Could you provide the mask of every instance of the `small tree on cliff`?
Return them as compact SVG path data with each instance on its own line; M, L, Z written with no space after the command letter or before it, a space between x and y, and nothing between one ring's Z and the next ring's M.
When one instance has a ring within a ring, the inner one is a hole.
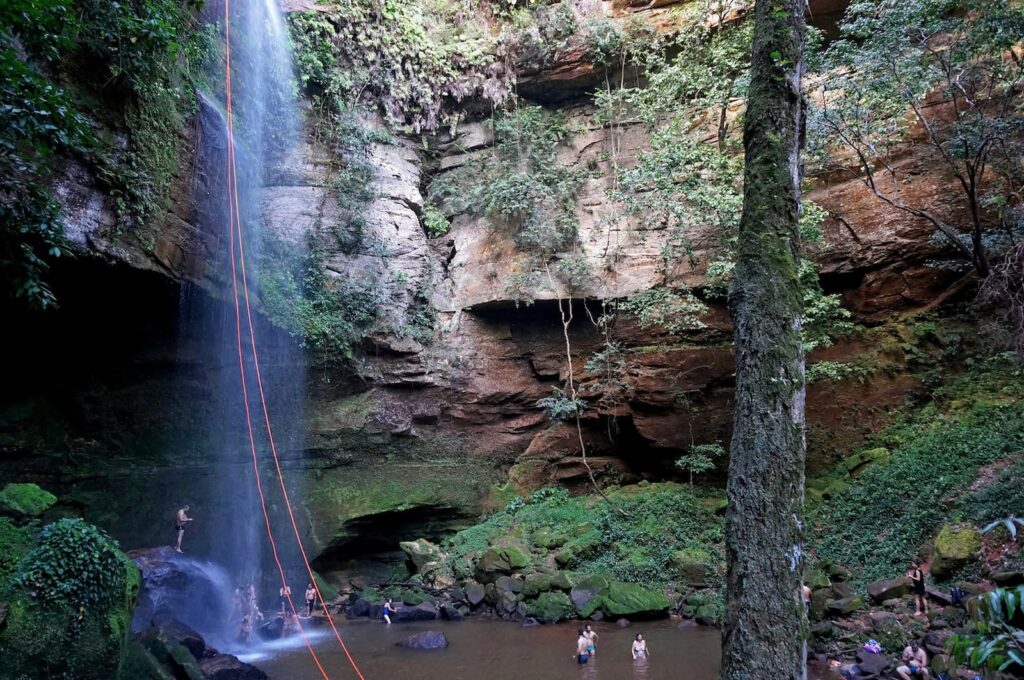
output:
M721 677L725 680L748 680L752 678L792 679L806 677L805 650L806 621L799 596L803 531L799 519L802 515L805 449L804 416L805 386L801 323L803 304L800 277L800 157L803 121L801 86L805 32L805 0L756 0L748 108L744 125L745 170L743 211L740 224L736 263L729 299L735 329L736 391L728 480L726 617Z
M990 276L992 255L1006 251L1024 232L1021 204L1024 169L1019 162L1024 119L1021 108L1024 61L1018 44L1024 32L1024 10L1012 0L871 0L852 4L842 25L842 37L824 53L822 66L828 74L817 97L812 122L823 160L831 169L856 174L876 198L904 213L928 221L938 236L969 262L980 278ZM904 162L912 144L929 152L927 162L951 181L957 210L940 212L927 202L908 197L905 188L919 171L916 164Z

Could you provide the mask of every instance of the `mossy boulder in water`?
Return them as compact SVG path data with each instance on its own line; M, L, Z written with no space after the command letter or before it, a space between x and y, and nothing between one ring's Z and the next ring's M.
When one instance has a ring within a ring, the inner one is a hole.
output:
M543 592L535 601L527 602L527 614L547 623L556 623L573 617L576 612L570 599L563 591Z
M139 570L105 533L82 520L65 518L44 528L36 545L25 555L18 568L1 587L11 594L8 616L0 633L0 655L4 678L71 677L81 680L108 680L115 677L127 643L132 613L139 586Z
M0 514L21 518L38 517L57 502L57 497L32 483L24 483L18 484L12 483L6 485L0 492Z
M974 560L977 552L981 545L981 535L978 529L972 526L956 525L946 525L942 529L935 540L931 572L936 578L943 579L948 577L956 570Z
M524 597L531 598L535 597L544 592L551 590L552 586L552 579L551 575L535 573L527 576L523 586L523 593Z
M671 605L671 601L663 594L648 589L638 584L621 582L611 582L601 597L601 608L607 616L614 617L648 618L664 616Z

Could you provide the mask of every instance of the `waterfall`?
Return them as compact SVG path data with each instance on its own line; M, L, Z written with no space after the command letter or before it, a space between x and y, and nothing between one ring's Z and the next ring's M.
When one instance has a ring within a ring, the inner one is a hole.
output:
M308 579L293 534L274 467L257 384L254 350L247 323L242 283L247 284L253 307L253 331L269 414L290 493L302 497L288 476L289 464L302 450L306 369L303 351L296 339L267 321L259 312L260 268L275 266L267 260L269 239L286 239L293 254L305 247L304 239L289 232L290 225L268 223L263 208L265 187L287 173L286 165L299 147L301 126L288 36L282 13L275 0L231 2L230 34L232 114L237 175L237 193L247 277L243 283L241 269L236 271L241 324L241 348L255 448L269 517L283 567L298 603ZM184 316L199 317L202 341L189 351L201 353L202 364L211 367L205 376L212 406L197 414L193 436L198 450L209 450L214 479L197 480L197 490L213 490L214 507L191 507L197 523L203 523L203 541L185 541L186 552L197 554L224 570L228 598L236 586L255 583L261 609L275 611L280 578L271 554L250 449L240 366L231 265L231 237L229 217L229 133L224 58L215 61L206 79L210 89L199 93L195 203L202 230L217 235L218 251L211 254L206 277L221 286L221 301L202 300ZM221 41L224 35L224 0L214 0L203 6L202 20L221 27Z

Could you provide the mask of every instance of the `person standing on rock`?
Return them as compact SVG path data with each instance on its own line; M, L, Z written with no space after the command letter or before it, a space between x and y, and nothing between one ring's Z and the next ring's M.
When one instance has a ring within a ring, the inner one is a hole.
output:
M919 561L914 561L907 573L912 583L912 591L915 597L915 601L916 607L915 616L920 616L927 615L928 611L928 605L926 597L925 574Z
M584 635L588 641L587 653L592 657L596 656L596 642L599 636L592 628L592 626L588 624L585 628Z
M391 625L391 620L390 615L396 613L397 609L393 606L391 598L388 598L385 603L383 607L383 618L387 625Z
M175 549L178 553L182 553L181 547L186 523L193 521L193 520L187 516L187 511L190 509L188 505L185 505L177 510L175 520L175 529L177 536L177 540Z
M927 654L924 649L919 646L918 640L913 639L904 650L902 657L903 664L897 668L897 674L904 680L910 680L915 677L919 677L925 680L930 680L930 675L928 668L928 661Z
M307 618L312 618L316 603L316 590L311 582L309 584L305 592L305 600L307 607Z
M647 644L642 634L637 633L631 649L632 657L635 660L646 660L649 656L649 651L647 647Z

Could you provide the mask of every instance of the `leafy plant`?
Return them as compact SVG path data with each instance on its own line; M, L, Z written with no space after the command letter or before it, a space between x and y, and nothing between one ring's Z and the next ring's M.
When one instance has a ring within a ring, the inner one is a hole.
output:
M535 403L541 408L552 422L559 422L573 419L581 415L586 408L587 404L585 400L567 395L562 389L555 387L551 396L540 399Z
M424 206L422 219L426 232L430 238L435 238L440 237L448 232L450 228L450 223L444 213L435 206L429 203Z
M675 334L690 330L698 330L706 327L701 318L708 310L706 304L694 295L692 291L686 289L674 290L659 286L645 290L620 302L619 307L626 313L636 318L642 328L658 327Z
M969 603L972 631L955 634L947 641L947 651L958 663L977 669L987 668L991 670L1017 672L1024 670L1024 631L1012 623L1020 615L1024 615L1024 585L1013 588L998 588Z
M63 519L44 527L36 547L27 554L20 566L14 583L29 592L33 598L48 604L69 606L75 610L102 609L124 593L126 579L126 570L117 543L104 532L80 519Z
M725 451L721 444L717 443L700 444L691 447L688 452L675 461L675 466L688 474L689 483L692 487L694 476L715 469L715 459L725 456Z

